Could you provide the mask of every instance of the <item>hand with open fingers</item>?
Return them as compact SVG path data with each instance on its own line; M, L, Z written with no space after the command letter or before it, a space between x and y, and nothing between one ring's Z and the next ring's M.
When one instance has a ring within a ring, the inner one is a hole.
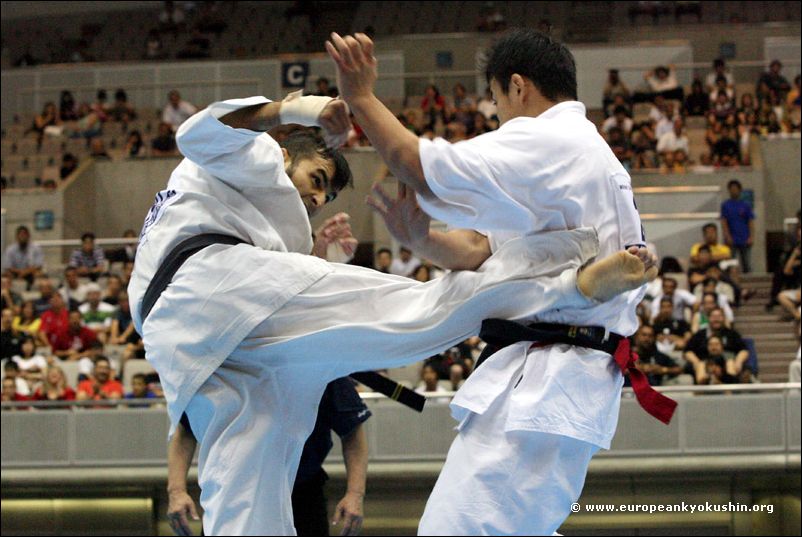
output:
M365 34L357 33L353 36L347 35L343 37L333 32L330 39L325 44L327 51L336 64L337 70L337 83L341 97L347 101L358 98L372 95L377 75L377 61L374 55L374 45L371 39Z
M342 536L352 536L359 535L362 527L363 519L363 498L361 494L351 493L347 493L338 504L335 509L335 513L331 524L335 526L341 523L342 527L340 534Z
M336 243L348 258L352 258L356 251L358 244L358 240L353 236L350 224L350 217L347 213L341 212L332 217L325 220L323 224L316 229L312 255L319 257L326 260L329 246Z
M342 146L346 143L350 131L352 127L348 105L342 100L337 98L330 101L322 111L318 119L318 123L323 130L323 136L328 147L336 149Z
M200 519L194 502L187 492L170 492L167 515L170 526L177 535L182 536L189 536L193 535L189 523L189 517L196 521Z
M428 237L431 219L418 205L415 192L399 181L397 198L393 199L376 183L372 188L372 194L366 198L367 204L382 217L390 234L403 245L412 248Z

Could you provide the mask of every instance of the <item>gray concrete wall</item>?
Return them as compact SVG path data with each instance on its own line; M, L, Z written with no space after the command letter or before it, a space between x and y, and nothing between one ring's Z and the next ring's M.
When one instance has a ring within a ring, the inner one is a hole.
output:
M791 139L761 140L761 153L765 168L765 195L767 211L765 215L765 226L768 231L783 231L783 218L793 217L800 208L800 203L802 176L800 148L800 138Z

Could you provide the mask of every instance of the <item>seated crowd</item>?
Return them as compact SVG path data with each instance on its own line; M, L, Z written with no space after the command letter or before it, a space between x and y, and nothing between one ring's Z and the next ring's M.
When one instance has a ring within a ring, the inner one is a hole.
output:
M782 65L778 60L772 61L768 71L762 74L756 84L754 93L736 94L735 79L722 59L715 59L712 70L703 81L695 78L687 95L677 80L674 67L660 66L644 75L645 87L638 91L631 91L620 77L618 69L611 69L603 93L603 110L606 118L599 129L620 161L630 170L657 169L664 173L685 173L691 164L717 168L750 165L750 136L755 135L769 135L800 131L800 76L796 75L792 86L781 73ZM695 116L705 119L704 147L692 152L686 129L687 118ZM634 117L633 110L638 103L649 103L651 107L647 117ZM699 162L691 162L692 153L699 153Z

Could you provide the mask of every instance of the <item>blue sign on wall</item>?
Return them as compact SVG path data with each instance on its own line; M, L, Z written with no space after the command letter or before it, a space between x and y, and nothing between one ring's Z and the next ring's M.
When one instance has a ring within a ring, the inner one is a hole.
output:
M309 62L287 62L282 64L282 86L286 88L301 88L305 87L307 78L309 74Z

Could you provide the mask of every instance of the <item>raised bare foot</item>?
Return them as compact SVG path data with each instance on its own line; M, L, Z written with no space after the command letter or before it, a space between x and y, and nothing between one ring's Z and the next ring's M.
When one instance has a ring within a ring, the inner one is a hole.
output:
M617 252L599 261L594 262L581 270L577 278L577 286L582 294L590 298L603 302L611 299L619 294L633 290L655 279L657 275L656 257L648 252L645 248L632 247L625 251Z

